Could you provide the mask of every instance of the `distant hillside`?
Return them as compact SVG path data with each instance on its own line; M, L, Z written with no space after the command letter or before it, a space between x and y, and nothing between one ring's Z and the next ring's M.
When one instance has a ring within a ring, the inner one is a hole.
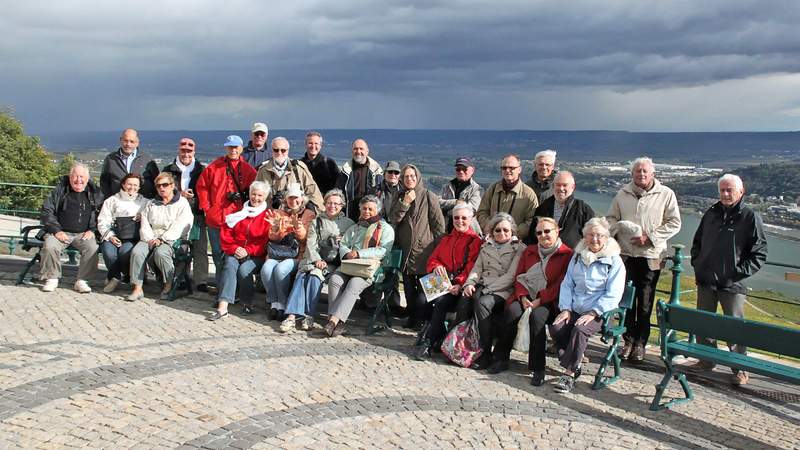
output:
M731 171L743 179L745 186L746 194L757 194L763 197L783 195L787 199L800 199L800 163L782 163L780 164L764 164L736 169ZM669 185L680 195L693 195L714 198L718 196L717 177L710 177L691 182L673 183Z

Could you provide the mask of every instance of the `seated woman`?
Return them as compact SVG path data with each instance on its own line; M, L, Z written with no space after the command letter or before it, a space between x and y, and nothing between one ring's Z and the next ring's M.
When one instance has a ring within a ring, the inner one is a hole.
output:
M119 286L124 274L128 274L131 251L139 239L139 231L140 211L146 204L148 200L139 193L142 183L142 177L134 172L124 176L121 181L121 188L119 192L105 200L98 216L97 223L98 230L101 237L101 250L107 270L107 282L102 292L111 293Z
M573 252L560 238L558 224L554 219L547 217L539 217L534 233L539 244L528 246L522 254L515 273L515 287L514 292L506 304L500 328L497 333L498 341L494 350L494 362L488 370L489 373L499 373L508 369L510 353L516 336L519 319L525 309L531 308L529 321L530 329L529 369L533 371L532 385L540 386L544 379L546 339L545 326L553 321L557 313L556 309L561 283L564 277Z
M316 218L309 227L306 245L306 252L288 299L286 310L287 317L280 326L280 331L287 332L295 330L296 317L302 317L301 329L305 331L310 330L323 283L328 276L337 270L339 261L338 246L345 232L355 223L342 212L345 199L342 191L334 188L326 193L324 197L325 212Z
M469 318L473 308L472 303L469 298L462 297L462 289L468 275L472 269L478 256L482 242L481 237L470 227L475 213L470 205L465 203L459 203L452 208L453 230L442 238L433 251L427 263L426 269L428 273L435 272L443 277L448 276L452 285L448 293L440 297L433 302L433 309L428 327L422 337L421 345L414 357L420 361L430 357L432 352L441 346L441 342L446 335L445 320L448 312L456 311L455 323L459 323Z
M588 339L593 334L599 331L601 327L600 317L606 312L617 307L624 291L626 273L620 254L620 248L614 239L609 236L609 225L605 218L592 218L583 227L583 240L577 244L560 289L559 305L560 312L551 326L551 334L557 346L559 361L564 370L556 385L554 390L564 393L570 392L581 373L581 363Z
M186 199L179 195L174 185L174 179L170 173L164 172L156 177L155 181L157 196L146 204L141 213L140 240L132 250L131 257L130 277L133 288L131 294L127 297L127 301L135 301L143 298L144 293L142 288L146 262L152 256L153 262L164 278L163 288L160 296L162 300L167 298L171 289L174 270L173 257L174 253L173 244L176 240L187 238L194 221L194 217L189 204Z
M514 286L514 274L525 246L517 239L517 226L512 216L502 212L496 214L489 222L487 228L490 234L481 248L475 264L468 277L463 290L463 296L473 297L474 312L477 321L480 341L483 351L480 357L473 363L472 368L479 370L488 368L492 362L492 318L501 313L506 302L513 292Z
M267 259L262 266L260 274L262 282L267 292L267 304L270 309L268 313L270 320L283 320L284 313L291 284L291 278L296 271L305 251L308 226L317 215L312 208L306 208L306 198L300 183L289 183L282 201L282 208L275 210L269 209L266 214L271 226L269 233L269 241L267 253Z
M245 202L241 210L226 216L220 232L220 239L224 260L220 282L217 309L207 320L214 321L224 318L228 313L228 305L235 302L237 285L245 313L252 313L253 283L252 274L260 269L264 262L270 225L266 218L267 205L266 200L270 192L270 186L260 181L254 181L249 188L249 200Z
M394 240L394 231L388 223L381 219L379 212L381 208L380 200L375 195L366 195L359 201L360 220L346 231L340 243L339 254L342 260L361 258L381 260L391 250ZM344 274L337 270L331 277L329 284L329 298L328 305L329 319L324 329L329 337L337 336L343 334L345 330L345 324L361 292L371 285L373 280Z

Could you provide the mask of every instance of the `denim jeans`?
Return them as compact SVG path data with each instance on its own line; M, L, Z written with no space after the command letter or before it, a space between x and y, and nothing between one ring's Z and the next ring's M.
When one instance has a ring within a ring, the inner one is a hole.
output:
M131 251L136 243L136 241L122 241L122 246L117 247L109 241L103 241L101 244L101 250L107 270L107 279L115 278L122 281L123 276L128 273L129 269Z
M225 257L221 247L220 234L220 228L207 227L208 235L208 240L211 247L212 257L215 267L215 280L218 287L220 285Z
M263 265L261 271L261 276L262 282L267 292L267 306L273 308L280 310L284 310L291 285L291 277L298 267L298 261L295 259L287 259L282 261L278 261L273 259L267 259Z
M313 317L315 313L317 304L320 296L322 285L322 280L308 272L303 272L297 276L294 283L288 298L288 302L286 306L286 314L292 314L298 316L306 316Z
M225 255L224 264L220 281L218 300L230 303L235 303L237 284L239 288L240 298L244 304L251 305L253 296L253 285L252 274L260 269L264 261L263 258L247 258L243 260L239 260L233 256Z

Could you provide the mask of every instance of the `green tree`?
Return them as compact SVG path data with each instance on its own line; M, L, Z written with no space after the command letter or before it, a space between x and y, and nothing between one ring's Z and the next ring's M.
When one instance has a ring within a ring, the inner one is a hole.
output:
M55 166L53 162L53 156L41 146L38 138L25 135L22 124L7 111L0 111L0 181L7 183L34 184L39 185L51 185L55 175ZM11 210L36 211L27 215L37 215L44 198L49 193L49 189L0 185L0 209Z

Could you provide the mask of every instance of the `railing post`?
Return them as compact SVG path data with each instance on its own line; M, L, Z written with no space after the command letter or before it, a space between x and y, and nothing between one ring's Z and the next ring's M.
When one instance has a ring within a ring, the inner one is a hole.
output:
M671 258L673 265L671 270L673 275L672 280L671 294L670 296L669 303L673 305L680 305L680 283L681 273L683 272L682 261L683 257L682 252L684 248L684 244L673 244L674 254Z

